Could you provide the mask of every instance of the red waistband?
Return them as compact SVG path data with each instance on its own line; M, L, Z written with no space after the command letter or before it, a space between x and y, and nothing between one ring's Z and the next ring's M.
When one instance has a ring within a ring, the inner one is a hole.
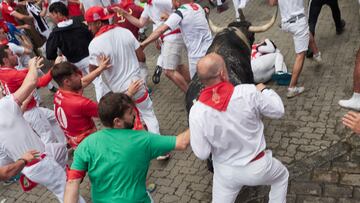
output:
M163 41L163 39L167 36L174 34L181 33L181 31L178 27L178 29L176 29L166 34L164 34L160 36L161 41Z
M147 99L148 95L148 91L146 88L145 91L144 95L135 101L136 105L137 104L141 103Z
M46 154L41 154L39 158L32 160L32 161L27 163L26 167L29 167L36 164L46 157Z
M264 156L265 154L265 152L263 151L261 152L254 158L249 162L252 162L258 160Z

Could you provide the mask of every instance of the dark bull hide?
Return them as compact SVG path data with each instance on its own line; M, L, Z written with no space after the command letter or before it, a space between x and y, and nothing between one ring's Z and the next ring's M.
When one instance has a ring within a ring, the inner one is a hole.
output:
M250 22L246 21L242 11L239 9L241 22L232 22L225 28L217 28L209 19L209 25L213 32L218 32L215 37L212 44L208 49L207 53L215 52L223 57L226 64L230 80L234 85L241 84L253 84L254 82L253 73L251 67L250 57L251 53L251 46L254 41L254 32L263 32L269 29L274 23L276 19L278 9L277 8L275 14L268 23L262 26L251 26ZM189 86L189 88L186 94L186 108L189 114L190 109L194 102L198 97L201 90L204 86L199 80L197 74L195 74Z
M251 46L254 41L254 34L257 32L263 32L269 29L274 23L276 19L278 7L275 14L267 24L262 26L251 26L250 22L246 21L242 11L239 9L241 22L233 22L229 24L227 28L221 28L215 27L209 19L209 25L213 32L218 32L215 37L212 44L208 49L207 54L213 52L214 52L220 55L224 58L229 75L230 82L235 85L240 84L254 84L254 79L250 61L251 51ZM195 74L189 86L189 88L186 94L186 107L188 114L194 101L199 97L199 93L204 86L199 80L197 74ZM213 172L213 167L211 157L211 155L207 162L209 171Z

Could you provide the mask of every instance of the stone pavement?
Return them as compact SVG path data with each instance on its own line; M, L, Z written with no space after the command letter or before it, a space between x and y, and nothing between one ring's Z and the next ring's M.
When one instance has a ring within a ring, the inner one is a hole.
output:
M339 1L343 17L347 23L345 32L338 37L335 33L335 29L329 7L323 7L317 27L316 38L323 57L324 62L321 66L310 60L306 60L300 80L308 90L300 96L292 99L286 99L286 87L278 86L270 82L269 86L277 91L283 99L286 113L282 119L276 120L265 119L265 132L268 148L272 150L275 157L288 166L290 177L288 192L288 202L331 202L360 202L360 139L342 126L341 117L348 111L339 107L337 103L339 99L350 97L352 93L352 73L354 65L356 51L360 45L359 38L359 7L357 1L353 0ZM148 182L155 182L158 186L152 196L156 202L211 202L212 174L208 173L205 161L198 161L189 147L185 152L172 152L173 158L166 162L153 161L148 174ZM184 105L184 95L168 80L163 75L160 84L155 86L150 82L149 86L154 89L153 98L155 111L159 120L162 134L176 134L187 128L187 116ZM43 187L38 187L29 193L23 193L17 183L9 186L0 186L0 200L5 199L9 202L56 202L54 196ZM291 36L281 31L278 26L274 26L268 32L256 35L257 40L267 37L273 39L284 55L286 63L291 71L295 55ZM250 5L244 11L246 18L255 24L260 24L269 19L275 8L269 9L265 0L250 1ZM237 202L267 202L268 187L244 187L238 197ZM234 12L231 1L231 9L219 15L213 8L210 18L218 25L224 25L234 20ZM150 68L149 74L152 74L156 59L157 51L151 46L146 49L147 61ZM81 194L90 202L90 182L86 179L81 186ZM51 97L47 90L42 90L45 105L52 108ZM86 92L87 96L95 98L90 87Z

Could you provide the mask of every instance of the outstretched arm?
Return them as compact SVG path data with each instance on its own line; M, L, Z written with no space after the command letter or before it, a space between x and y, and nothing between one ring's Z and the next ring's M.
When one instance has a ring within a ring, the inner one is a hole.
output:
M165 24L164 24L159 27L153 32L151 34L146 40L141 43L141 47L144 48L149 44L154 41L158 39L163 33L169 29L169 26Z
M109 57L104 55L100 55L98 58L98 62L99 66L81 79L82 85L84 89L86 87L97 77L105 70L111 67L112 65L108 62L110 62L110 58Z
M38 82L37 78L38 76L37 69L39 69L43 66L42 61L43 63L43 59L39 57L33 57L29 62L29 69L27 74L20 88L13 94L19 103L19 105L25 101L27 97L31 94L36 87Z

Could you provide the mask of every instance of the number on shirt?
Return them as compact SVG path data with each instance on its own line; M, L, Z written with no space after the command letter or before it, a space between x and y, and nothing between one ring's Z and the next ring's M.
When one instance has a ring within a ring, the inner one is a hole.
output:
M68 124L67 121L66 115L64 111L61 107L58 107L56 113L59 124L65 129L67 129Z
M190 3L191 8L196 11L197 10L199 9L198 5L194 3Z

